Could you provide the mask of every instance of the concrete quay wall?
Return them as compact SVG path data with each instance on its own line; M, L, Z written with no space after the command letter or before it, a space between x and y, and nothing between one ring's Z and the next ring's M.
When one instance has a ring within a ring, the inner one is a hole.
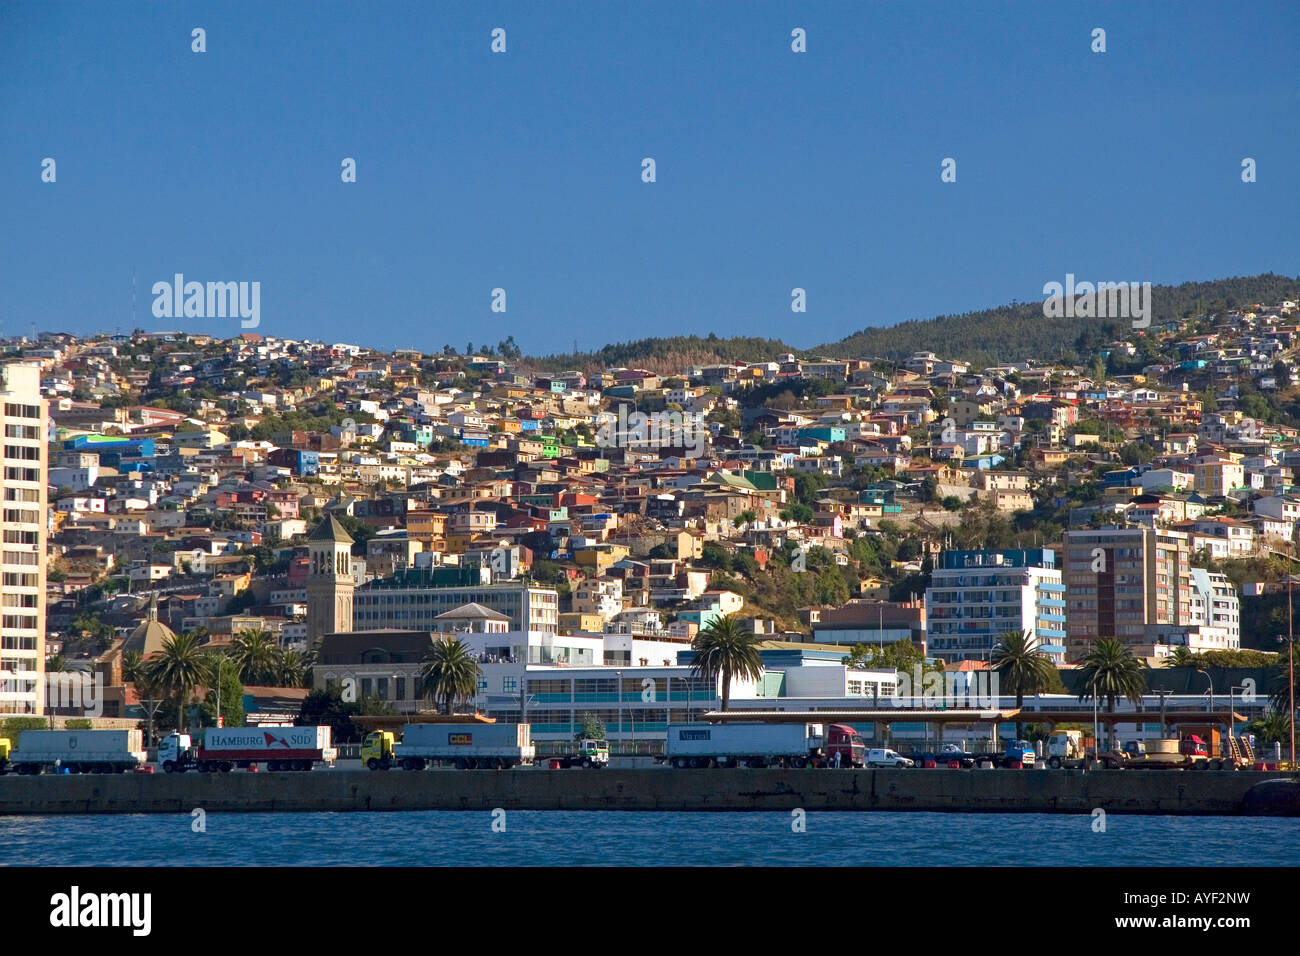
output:
M1247 771L1058 771L869 769L865 770L716 769L548 770L526 768L509 771L338 771L164 775L160 774L4 776L0 778L0 815L74 813L186 813L201 806L206 812L477 810L768 811L789 810L1009 812L1089 812L1099 807L1110 813L1219 815L1252 814L1300 815L1300 782L1284 774Z

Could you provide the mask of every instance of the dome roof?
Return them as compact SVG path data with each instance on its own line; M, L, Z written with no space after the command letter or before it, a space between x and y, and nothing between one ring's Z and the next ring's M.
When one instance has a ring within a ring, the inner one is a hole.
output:
M131 632L122 645L122 651L137 651L144 657L163 650L165 642L175 637L173 630L157 619L156 596L151 598L148 617Z

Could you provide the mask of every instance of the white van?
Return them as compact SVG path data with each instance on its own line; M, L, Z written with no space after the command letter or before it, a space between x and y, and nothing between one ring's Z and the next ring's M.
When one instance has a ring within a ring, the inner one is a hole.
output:
M913 767L915 762L890 749L872 749L867 753L866 767Z

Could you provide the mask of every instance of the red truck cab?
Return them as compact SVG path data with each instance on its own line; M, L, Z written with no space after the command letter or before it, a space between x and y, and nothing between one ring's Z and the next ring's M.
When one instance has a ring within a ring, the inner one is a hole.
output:
M833 761L836 754L840 755L840 767L865 767L867 750L863 739L852 726L840 724L832 724L827 727L824 745L825 754Z

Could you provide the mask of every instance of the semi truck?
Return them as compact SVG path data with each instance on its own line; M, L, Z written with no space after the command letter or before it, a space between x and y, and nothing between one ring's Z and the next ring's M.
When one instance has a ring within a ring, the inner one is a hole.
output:
M6 767L20 774L37 774L45 772L92 773L121 773L135 770L147 764L147 754L143 746L142 730L25 730L19 739L19 749L9 754Z
M1055 732L1048 738L1046 748L1047 764L1050 769L1076 769L1084 766L1088 756L1082 731L1073 730Z
M664 759L676 769L711 767L758 767L776 766L802 768L811 764L828 765L838 753L840 767L861 767L865 765L867 752L862 737L849 725L833 724L823 730L823 725L807 723L750 723L718 724L669 724Z
M449 765L459 769L506 769L533 762L535 753L528 724L504 723L421 723L404 725L400 743L391 731L376 731L367 735L362 744L361 756L363 765L372 771L387 770L395 766L405 770L422 770L427 767Z
M607 740L580 739L574 742L572 748L564 753L548 755L546 759L552 764L562 769L576 767L599 769L609 767L609 749Z
M1000 752L991 751L969 752L959 744L945 744L936 753L916 753L912 755L917 765L923 768L944 768L959 769L982 768L1008 768L1013 769L1034 768L1037 758L1035 748L1029 741L1016 739L1008 741L1004 750Z
M321 762L333 764L337 757L337 750L331 746L331 728L327 726L289 727L207 728L200 742L195 746L190 735L173 732L163 737L158 746L157 766L167 773L182 773L192 769L202 772L228 772L237 767L244 768L260 764L270 771L308 771Z

